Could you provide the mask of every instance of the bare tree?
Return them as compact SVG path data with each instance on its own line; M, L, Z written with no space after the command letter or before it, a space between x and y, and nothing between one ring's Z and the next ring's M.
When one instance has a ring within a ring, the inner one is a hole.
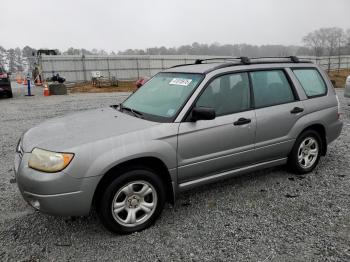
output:
M350 54L350 28L346 30L345 37L344 36L345 40L345 46L344 50L345 48L344 53L346 54Z
M328 56L332 56L340 53L340 49L343 44L344 34L344 30L340 28L334 27L332 28L323 28L319 29L320 34L324 39L325 48Z
M24 66L24 60L22 56L22 51L18 46L15 50L14 58L15 68L16 71L23 71L24 69L23 64Z
M328 72L331 68L330 69L331 62L331 56L338 55L339 63L339 68L340 66L340 57L341 49L344 43L344 33L343 29L335 27L331 28L323 28L319 29L319 34L323 37L326 53L329 57L328 68Z
M25 46L22 50L22 56L26 58L32 57L36 55L37 50L33 48L32 48L29 46Z
M11 48L9 49L8 49L6 54L6 58L8 65L8 70L11 72L15 72L16 70L16 64L15 59L16 61L15 49Z
M317 31L313 31L315 32L312 32L303 37L302 41L306 44L305 45L313 49L314 53L315 56L318 57L323 55L324 49L324 40L323 36Z

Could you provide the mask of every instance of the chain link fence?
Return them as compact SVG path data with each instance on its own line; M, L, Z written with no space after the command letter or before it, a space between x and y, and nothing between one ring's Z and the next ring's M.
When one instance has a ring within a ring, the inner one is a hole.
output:
M128 80L134 80L144 76L151 76L165 69L176 65L193 63L197 59L212 58L218 56L186 56L170 55L166 56L152 55L147 55L127 56L123 55L109 56L98 56L94 55L80 56L68 55L48 56L42 55L38 60L44 79L50 77L54 74L58 73L65 78L69 82L79 82L90 81L92 76L92 72L99 71L101 76L109 79ZM350 69L350 55L348 56L318 57L301 57L312 61L317 64L321 65L324 69L329 71L333 70Z

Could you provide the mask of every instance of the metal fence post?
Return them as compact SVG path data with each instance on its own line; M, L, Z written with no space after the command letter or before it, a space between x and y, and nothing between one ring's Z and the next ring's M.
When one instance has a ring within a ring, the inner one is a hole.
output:
M111 79L110 70L109 58L107 55L107 62L108 76L109 81Z
M113 60L114 60L114 65L116 66L112 68L115 68L115 76L118 81L118 61L117 63L118 60L115 56Z
M83 71L84 79L85 83L87 81L86 70L85 60L85 56L83 53L82 58L82 65Z
M54 62L52 59L51 61L52 75L53 75L55 71L54 68Z

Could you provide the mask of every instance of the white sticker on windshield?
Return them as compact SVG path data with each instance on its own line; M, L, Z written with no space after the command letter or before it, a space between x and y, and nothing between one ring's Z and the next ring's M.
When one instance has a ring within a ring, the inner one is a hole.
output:
M170 84L171 85L175 85L188 86L192 81L192 79L175 78L174 78L170 81L169 85Z

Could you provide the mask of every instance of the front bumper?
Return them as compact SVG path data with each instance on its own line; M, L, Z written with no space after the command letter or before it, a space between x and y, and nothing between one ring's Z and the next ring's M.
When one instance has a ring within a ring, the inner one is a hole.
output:
M28 160L31 153L16 153L15 160L15 173L18 186L23 198L33 207L45 213L62 216L80 216L87 215L90 210L94 193L97 185L100 179L98 176L78 179L70 175L63 172L50 173L46 173L35 170L28 167Z

